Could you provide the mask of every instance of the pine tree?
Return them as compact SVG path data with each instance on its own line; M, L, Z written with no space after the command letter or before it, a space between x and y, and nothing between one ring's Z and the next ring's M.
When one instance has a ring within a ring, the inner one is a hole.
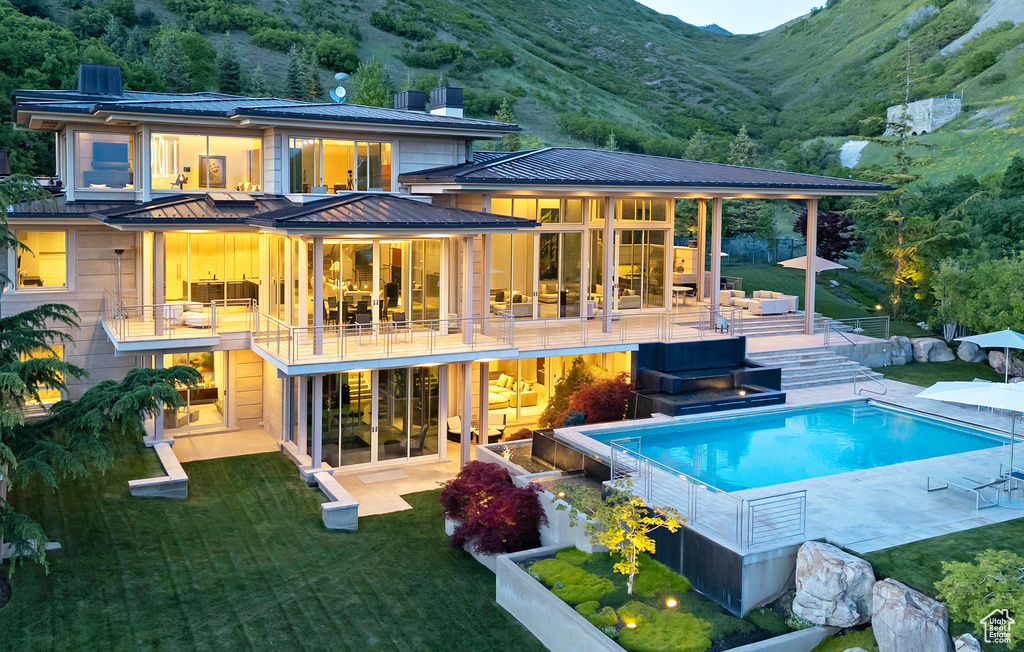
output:
M304 66L302 57L297 47L293 45L288 55L288 62L286 74L286 96L290 99L297 100L301 100L305 99L305 93L306 89L304 84L303 73Z
M218 78L218 87L221 92L234 95L240 95L243 91L243 85L241 65L232 40L229 34L225 34L225 39L221 50L216 61Z
M494 150L499 151L514 152L520 150L522 146L521 134L518 132L505 134L500 143ZM506 97L495 115L495 121L512 124L515 124L515 116L511 105Z
M47 304L0 318L0 549L5 543L14 549L13 565L27 560L46 565L46 536L41 526L8 502L8 490L22 486L31 476L54 488L62 477L109 468L113 462L111 447L113 436L141 438L143 416L153 416L160 406L178 407L183 401L174 383L195 387L201 377L196 370L184 366L165 369L132 369L121 383L107 379L85 392L78 401L61 401L53 406L48 417L28 423L24 421L24 405L31 400L38 401L43 388L66 389L66 379L85 376L85 371L58 358L52 346L72 343L69 331L78 327L78 315L69 305ZM0 249L25 250L8 227L5 206L49 197L32 178L20 174L0 180ZM5 569L0 568L0 595L7 593L8 584ZM0 283L7 284L10 280L0 271Z
M698 128L689 140L685 153L685 158L694 161L703 161L707 160L710 149L710 139L707 133Z
M1016 199L1024 197L1024 159L1019 156L1014 156L1010 164L1004 174L1002 182L1000 197L1004 199Z
M246 85L246 94L253 97L269 97L274 95L270 83L262 69L261 65L257 64L250 75L248 77Z
M309 101L318 101L322 99L325 92L320 76L320 69L315 54L311 52L307 53L303 53L302 59L303 63L302 72L302 76L304 91L304 96L302 99Z
M740 166L752 166L756 162L757 152L757 145L755 141L748 136L746 126L742 125L740 130L732 142L730 146L729 160L730 164Z
M154 62L163 77L169 92L188 92L191 88L192 81L189 69L190 61L184 50L178 29L161 32L159 44L154 54Z
M352 103L369 106L386 107L393 105L394 84L385 65L374 57L361 63L352 78L354 89Z
M609 134L608 138L604 146L604 149L610 151L618 151L619 148L615 136L613 129Z
M129 42L129 34L127 29L119 18L112 16L108 19L106 28L101 40L117 55L123 57L127 54Z

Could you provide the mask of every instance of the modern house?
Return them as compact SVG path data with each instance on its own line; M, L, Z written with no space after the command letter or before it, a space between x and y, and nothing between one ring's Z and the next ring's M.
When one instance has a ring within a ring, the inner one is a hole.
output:
M15 127L53 132L57 148L52 200L14 207L9 224L32 253L8 252L3 262L14 283L1 297L4 312L50 302L70 303L81 316L81 328L60 355L90 372L89 379L69 386L71 394L137 366L193 365L204 376L203 386L183 393L187 405L148 424L154 442L199 433L263 431L276 438L306 476L315 470L470 455L469 428L453 427L457 442L447 440L449 416L486 433L500 423L534 423L567 362L579 354L611 371L630 371L632 354L642 342L709 338L724 320L719 297L722 202L733 197L806 199L813 219L820 196L876 194L885 187L858 181L587 149L549 148L512 153L474 151L474 142L497 140L518 126L463 117L461 89L436 89L427 112L424 93L409 91L396 96L394 109L205 93L168 94L122 90L117 67L82 66L78 90L18 90L12 95ZM701 238L689 258L673 254L675 198L697 198L702 235L711 221L710 253ZM698 301L676 307L673 286L690 280Z

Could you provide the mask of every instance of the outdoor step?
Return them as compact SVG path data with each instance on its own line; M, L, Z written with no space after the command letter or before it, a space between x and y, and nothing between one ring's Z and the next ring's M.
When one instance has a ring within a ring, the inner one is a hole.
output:
M863 369L862 366L854 362L818 366L814 367L797 369L782 369L782 379L807 379L825 377L836 373L858 371Z
M833 358L837 355L827 350L811 350L806 352L788 352L775 354L771 353L764 353L750 354L746 357L753 361L765 364L778 364L797 363L812 360Z
M846 373L826 378L804 379L793 381L784 381L782 384L782 390L790 390L841 384L853 382L854 380L863 381L867 380L864 375L853 373ZM883 377L878 374L869 374L867 375L874 380L879 380Z

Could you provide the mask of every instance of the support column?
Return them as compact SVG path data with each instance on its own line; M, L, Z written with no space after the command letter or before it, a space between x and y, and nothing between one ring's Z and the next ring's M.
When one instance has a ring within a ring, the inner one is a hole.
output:
M719 291L721 284L721 257L722 235L722 216L723 202L722 198L712 198L712 246L710 267L711 273L710 304L713 311L719 307Z
M615 242L614 236L615 202L613 197L605 197L604 220L604 254L602 278L604 282L602 296L604 321L603 326L603 332L611 332L611 314L615 289L617 282L614 266L614 253Z
M480 314L482 319L482 332L485 336L490 334L490 276L491 254L491 236L482 233L482 257L481 268L482 288L480 302L481 310Z
M805 274L804 333L813 336L815 328L814 318L815 300L816 276L815 268L817 244L817 224L818 198L807 199L806 258L807 262Z
M308 243L303 239L299 239L298 261L299 275L298 280L298 300L299 304L298 321L298 326L304 328L308 327L309 323L309 301L308 286L309 282L308 259Z
M153 429L152 444L160 443L166 441L164 429L164 414L165 410L164 406L161 402L157 408L153 424ZM162 354L155 354L153 357L153 369L164 369L164 359Z
M313 237L313 277L312 281L313 289L313 307L312 305L314 332L314 355L323 355L323 334L324 300L323 292L324 286L323 281L324 277L323 266L323 237ZM318 376L321 382L322 388L322 376Z
M298 317L293 318L295 303L295 292L294 294L295 281L293 269L292 253L294 248L294 243L292 238L286 236L284 241L285 243L284 264L285 268L285 297L284 299L286 307L285 314L285 321L289 326L293 326L297 325L294 320Z
M313 375L313 398L312 402L313 424L312 447L311 455L313 472L319 472L322 464L323 410L323 375Z
M469 346L473 341L473 321L472 323L474 300L473 296L474 274L474 237L465 237L463 249L463 278L462 317L466 318L461 324L463 335L463 342Z
M705 278L707 251L707 200L703 199L699 199L697 204L698 210L697 216L698 220L697 245L696 259L694 262L694 270L697 275L697 282L696 295L698 303L702 302L706 299Z
M461 410L461 419L462 423L460 449L460 468L465 466L471 459L472 396L472 362L464 362L462 366L462 376L461 389L462 393Z
M479 415L478 429L480 434L479 443L484 444L488 443L487 435L489 424L489 392L487 391L489 386L489 362L479 362L479 369L478 377L479 387Z
M157 337L163 336L165 318L163 306L164 301L165 271L165 242L164 233L158 231L153 234L153 277L154 333Z
M297 393L297 422L296 439L297 455L307 455L308 421L308 376L299 376L297 379L298 384Z

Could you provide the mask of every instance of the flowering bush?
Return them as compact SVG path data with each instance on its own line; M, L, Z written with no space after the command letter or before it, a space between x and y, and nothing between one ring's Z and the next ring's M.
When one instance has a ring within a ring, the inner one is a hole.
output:
M452 547L461 548L471 541L475 552L482 554L499 554L540 547L540 528L547 520L538 496L539 488L533 485L523 488L514 487L508 472L498 465L474 461L466 465L458 476L445 484L440 500L448 517L460 521L451 538Z

